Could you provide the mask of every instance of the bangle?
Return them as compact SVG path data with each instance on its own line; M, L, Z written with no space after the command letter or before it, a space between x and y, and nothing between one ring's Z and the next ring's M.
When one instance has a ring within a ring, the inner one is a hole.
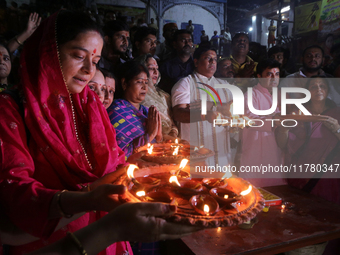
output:
M64 217L66 218L70 218L74 215L72 214L65 214L64 211L61 206L61 195L68 190L63 190L57 194L57 205L59 212L63 218Z
M71 232L67 232L67 236L69 236L72 240L74 244L76 244L77 247L80 253L80 254L85 255L87 255L87 252L86 251L77 237Z
M15 37L15 41L21 46L23 46L23 43L20 42L17 37Z

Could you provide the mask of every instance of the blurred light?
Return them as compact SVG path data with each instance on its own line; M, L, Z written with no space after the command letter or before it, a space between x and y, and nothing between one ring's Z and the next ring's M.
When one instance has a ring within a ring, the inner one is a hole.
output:
M269 34L267 31L266 35L268 36Z
M281 13L285 12L290 10L290 6L287 6L281 9Z
M252 21L256 21L256 16L252 16Z
M254 30L253 29L252 27L249 27L249 30L250 32Z
M283 20L285 17L286 16L282 16Z
M282 13L286 12L290 10L290 6L287 6L281 9L281 13ZM277 15L279 13L278 9L277 11Z

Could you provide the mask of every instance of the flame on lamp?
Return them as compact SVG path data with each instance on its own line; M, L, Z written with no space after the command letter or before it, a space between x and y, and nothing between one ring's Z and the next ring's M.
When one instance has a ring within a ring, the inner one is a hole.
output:
M184 169L184 168L188 162L190 160L186 159L182 159L180 164L179 169L182 169L180 170Z
M249 185L248 189L241 192L240 194L243 196L244 196L250 193L252 189L252 185Z
M152 154L153 149L154 145L153 145L150 147L148 143L148 149L147 147L148 154Z
M173 155L178 155L179 150L179 146L176 146L173 152Z
M179 182L178 181L177 176L171 176L169 180L170 183L175 183L180 187L181 186Z
M208 214L210 210L209 206L206 204L205 203L203 210L204 212Z
M224 199L228 199L229 196L228 195L224 195Z
M144 196L146 195L145 191L141 190L143 191L140 191L136 192L136 195L139 196L139 197Z
M130 164L127 170L127 176L131 179L135 178L134 177L133 173L136 168L137 168L139 167L133 164Z
M296 115L296 113L294 112L292 112L292 115Z
M177 145L178 143L178 139L176 137L175 142Z

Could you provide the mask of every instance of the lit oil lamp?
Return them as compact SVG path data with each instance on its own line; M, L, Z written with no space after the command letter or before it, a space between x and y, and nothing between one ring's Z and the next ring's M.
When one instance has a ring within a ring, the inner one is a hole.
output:
M139 167L133 164L130 164L127 170L127 174L128 178L130 178L132 182L136 185L140 185L140 183L135 179L134 174L133 175L135 169L139 169L137 168Z
M169 178L169 183L175 184L179 187L181 187L181 184L179 183L176 175L174 175Z
M136 196L141 197L145 196L146 194L144 190L140 190L142 191L137 191L136 194Z
M192 196L189 201L194 210L198 213L206 216L215 214L219 209L219 205L216 200L212 197L208 195L194 195L196 196Z
M210 195L216 199L220 204L230 204L234 202L238 201L242 199L242 196L235 193L227 189L223 188L214 188L209 191Z
M172 155L177 156L179 151L179 146L175 146L174 150L172 154Z
M154 145L149 146L151 145L148 143L148 145L147 150L149 155L151 155L152 154Z
M240 195L245 196L249 194L252 190L252 185L248 185L250 186L245 190L241 192L240 191Z
M187 164L189 160L187 159L182 159L180 164L179 168L176 173L176 176L180 175L179 174L184 168Z
M134 185L132 186L134 186L134 190L137 190L136 194L136 196L138 192L144 192L144 196L145 194L144 188L142 184L138 182L134 176L134 170L138 168L139 167L133 164L130 164L127 170L127 173L128 179L129 177ZM141 193L140 193L138 194L143 194Z

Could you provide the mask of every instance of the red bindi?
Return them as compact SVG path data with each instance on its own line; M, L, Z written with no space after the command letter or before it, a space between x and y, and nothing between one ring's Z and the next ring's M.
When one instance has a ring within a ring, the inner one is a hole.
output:
M96 52L96 47L93 51L94 55Z

